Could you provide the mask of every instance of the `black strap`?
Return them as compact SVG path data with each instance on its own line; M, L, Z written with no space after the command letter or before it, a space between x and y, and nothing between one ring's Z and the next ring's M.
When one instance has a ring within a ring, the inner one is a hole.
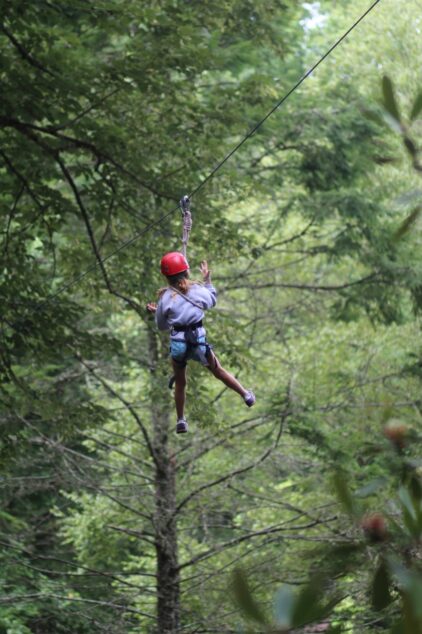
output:
M173 325L171 328L177 332L186 332L190 330L194 330L203 326L202 320L201 320L197 322L189 325Z

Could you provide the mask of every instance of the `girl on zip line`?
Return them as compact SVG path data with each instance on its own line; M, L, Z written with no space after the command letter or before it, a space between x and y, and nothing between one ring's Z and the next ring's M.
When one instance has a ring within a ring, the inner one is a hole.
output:
M147 304L147 309L154 314L159 330L170 330L170 351L174 373L175 391L175 401L177 417L176 433L184 433L188 431L188 426L184 413L186 390L186 366L189 359L197 361L209 369L215 377L240 395L248 407L253 406L256 400L253 392L244 388L234 376L223 368L206 340L206 332L202 322L205 311L215 306L217 293L211 282L211 274L206 261L202 261L200 268L203 278L203 284L189 280L189 265L184 255L179 252L171 252L164 255L161 261L161 273L167 277L168 286L160 291L158 304L152 302Z

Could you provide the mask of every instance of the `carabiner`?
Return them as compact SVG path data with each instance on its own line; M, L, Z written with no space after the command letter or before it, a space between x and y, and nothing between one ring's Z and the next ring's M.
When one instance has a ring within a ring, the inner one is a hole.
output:
M181 198L179 203L182 211L182 214L185 215L186 213L190 213L190 200L188 196L186 195Z

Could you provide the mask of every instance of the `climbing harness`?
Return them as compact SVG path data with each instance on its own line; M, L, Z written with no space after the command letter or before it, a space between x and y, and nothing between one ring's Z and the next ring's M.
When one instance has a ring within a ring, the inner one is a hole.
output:
M186 350L183 357L177 358L173 357L176 363L182 367L185 367L188 359L190 357L190 353L195 352L198 358L203 365L208 365L208 358L211 347L206 340L205 336L199 334L199 329L202 328L202 319L200 321L190 325L180 326L173 326L172 331L177 332L184 332L184 340L183 342L186 346Z
M184 338L183 342L186 346L186 350L183 356L179 360L172 357L179 366L185 367L188 359L192 351L196 351L200 361L204 365L209 365L209 360L212 349L212 345L208 343L204 335L199 336L198 329L202 327L202 319L201 321L188 325L172 325L172 332L184 332ZM191 304L202 311L204 308L174 287L172 287L166 292L173 292L181 296L183 300ZM173 375L169 381L169 388L172 389L175 378Z

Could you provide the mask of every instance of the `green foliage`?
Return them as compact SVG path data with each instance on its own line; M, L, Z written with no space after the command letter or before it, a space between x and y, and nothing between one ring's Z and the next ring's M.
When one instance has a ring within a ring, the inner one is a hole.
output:
M7 634L77 632L156 633L156 606L171 586L181 590L171 607L183 631L232 631L243 626L227 589L238 565L233 589L253 631L305 629L313 622L334 631L368 632L375 621L379 631L414 632L419 625L420 571L415 546L421 534L421 499L416 447L420 412L419 324L414 314L422 304L419 238L419 133L421 97L412 68L419 68L416 12L410 29L403 7L379 8L376 20L369 21L292 96L193 199L194 224L189 254L192 269L208 255L219 294L219 307L207 317L208 334L222 363L258 392L258 404L250 411L200 367L190 367L187 411L192 433L186 438L174 437L166 338L157 337L153 322L142 308L162 284L157 263L163 251L180 248L180 214L170 214L181 194L193 189L295 82L365 2L320 3L327 20L315 30L306 20L312 8L293 2L136 2L53 2L5 4L0 31L2 98L0 106L0 200L3 222L0 247L1 344L0 348L1 514L0 628ZM388 451L378 432L387 420L399 419L414 429L411 444ZM358 525L374 508L386 510L388 540L365 540ZM368 119L361 113L378 95L382 73L382 103ZM99 267L98 262L134 236L138 238ZM168 577L156 575L163 544ZM333 508L333 474L341 506Z
M340 548L330 548L326 554L329 566L325 572L311 578L294 600L292 590L284 586L276 596L276 606L277 624L269 626L268 631L284 631L327 620L327 629L335 617L335 609L344 597L338 596L330 597L328 590L342 578L346 578L356 566L369 566L365 555L368 546L379 553L369 560L375 568L370 582L369 595L373 610L384 614L386 622L390 624L392 634L400 628L405 632L422 632L422 615L420 609L422 597L422 573L419 560L408 556L417 551L422 529L422 483L419 472L402 452L405 445L403 426L387 427L385 432L390 439L395 450L399 452L401 465L397 495L400 505L389 500L388 504L394 511L394 516L389 517L389 513L365 513L362 508L358 513L356 495L352 493L344 477L337 473L334 480L339 501L350 517L364 533L367 543L357 542L355 536L345 541ZM245 615L265 623L265 619L253 595L249 591L241 593L240 606ZM246 582L237 575L235 579L238 588L243 588ZM377 489L372 486L364 492L369 495L375 494ZM391 520L391 528L386 523L386 516ZM391 477L396 480L393 467ZM394 625L390 619L395 614ZM357 494L362 497L362 491ZM277 630L277 625L283 629Z

